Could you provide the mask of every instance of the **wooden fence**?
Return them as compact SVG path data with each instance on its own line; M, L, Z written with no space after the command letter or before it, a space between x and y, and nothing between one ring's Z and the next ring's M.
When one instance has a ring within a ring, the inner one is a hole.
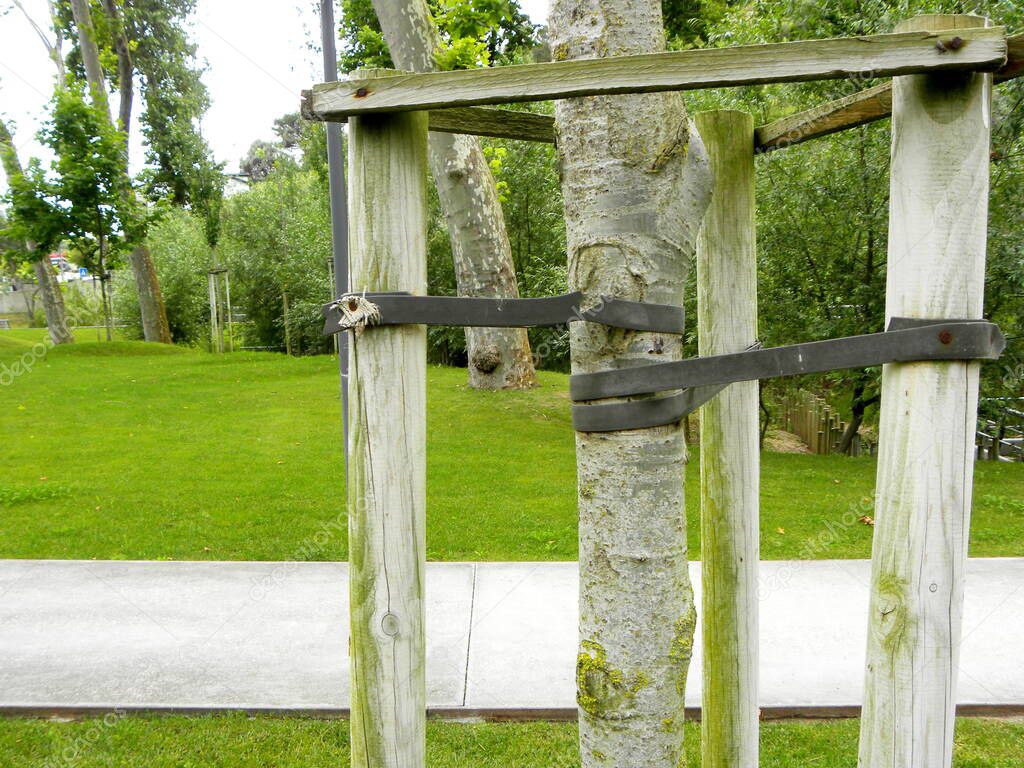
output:
M847 422L842 420L839 411L828 404L825 398L804 390L798 390L786 395L782 401L783 419L786 430L798 436L808 447L812 453L823 455L837 453L843 435L847 427ZM877 442L860 434L854 436L849 455L875 455L877 448Z

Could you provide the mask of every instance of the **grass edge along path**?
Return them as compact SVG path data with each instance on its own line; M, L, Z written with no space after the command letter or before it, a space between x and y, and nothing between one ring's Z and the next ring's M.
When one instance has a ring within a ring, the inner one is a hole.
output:
M335 768L349 765L348 721L226 715L199 717L109 717L72 722L0 719L0 752L5 768L35 768L65 765L86 768L250 768L272 765L276 768ZM442 768L574 768L579 765L576 723L451 723L430 721L427 730L427 765ZM824 721L780 721L761 724L762 768L847 768L855 763L859 722L855 719ZM1024 760L1024 721L971 718L959 718L956 727L954 765L958 768L1018 768ZM685 733L689 765L699 766L699 725L688 722Z

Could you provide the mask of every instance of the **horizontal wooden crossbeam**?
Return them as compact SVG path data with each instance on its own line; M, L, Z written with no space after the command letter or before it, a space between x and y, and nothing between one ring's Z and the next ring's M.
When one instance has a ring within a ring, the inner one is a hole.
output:
M891 83L885 83L780 119L760 127L755 132L756 150L762 154L890 117L892 104ZM490 107L459 107L431 110L429 114L429 129L435 131L550 143L555 142L555 125L553 116L542 114ZM1007 38L1007 61L995 74L995 81L999 83L1024 75L1024 33ZM309 111L306 116L312 119L325 119L347 123L348 115L332 115L325 117ZM305 106L312 108L312 96L307 93Z
M577 60L447 72L407 73L389 77L318 84L308 95L304 113L332 121L350 115L509 103L608 94L639 93L857 77L883 77L948 69L997 70L1007 63L1007 41L1003 27L962 29L952 33L913 32L845 38Z
M861 125L890 117L892 109L892 86L890 81L842 98L795 114L758 128L754 134L758 152L767 152L797 144ZM1008 55L1006 64L996 73L994 79L998 83L1024 75L1024 33L1007 39Z
M892 82L886 82L879 85L780 119L755 129L756 152L762 153L784 148L888 117L892 110Z
M555 143L555 125L553 116L536 113L489 107L463 107L461 108L438 109L429 111L429 127L431 131L550 143ZM334 122L348 123L347 115L329 121ZM310 119L322 119L315 115L303 115Z

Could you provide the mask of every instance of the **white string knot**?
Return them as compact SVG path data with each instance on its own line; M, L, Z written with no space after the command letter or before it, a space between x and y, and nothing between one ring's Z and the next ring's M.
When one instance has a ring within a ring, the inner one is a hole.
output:
M334 302L334 307L339 310L340 314L338 325L340 329L345 330L354 329L356 336L360 336L365 328L380 322L380 308L367 299L365 295L355 294L346 294Z

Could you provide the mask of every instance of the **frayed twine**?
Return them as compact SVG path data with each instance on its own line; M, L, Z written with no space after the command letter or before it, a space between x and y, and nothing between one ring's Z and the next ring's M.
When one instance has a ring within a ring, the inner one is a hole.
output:
M379 323L381 318L379 307L367 299L364 295L356 294L346 294L333 303L334 308L338 309L341 316L338 323L339 328L343 330L354 330L356 336L360 336L366 327Z

